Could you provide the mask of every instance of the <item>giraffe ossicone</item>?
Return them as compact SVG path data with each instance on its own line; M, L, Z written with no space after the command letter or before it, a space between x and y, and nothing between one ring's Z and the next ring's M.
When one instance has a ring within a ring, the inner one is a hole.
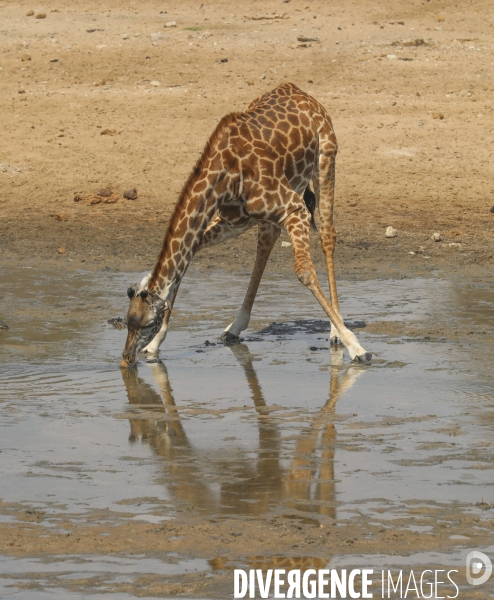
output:
M138 352L144 351L155 354L166 337L171 312L182 279L194 255L200 250L228 240L258 225L258 239L256 260L245 298L234 321L224 330L223 339L231 344L248 326L253 304L270 253L283 228L289 233L294 252L295 271L299 279L313 294L331 320L330 340L335 343L339 338L354 361L368 362L372 356L361 347L356 336L344 324L339 308L333 259L336 237L333 221L335 166L337 144L331 121L324 107L292 83L285 83L252 102L245 112L226 115L218 124L182 190L170 220L161 251L152 272L143 279L131 298L127 318L128 332L121 367L136 365ZM316 203L319 208L321 246L326 258L331 302L322 292L310 255L309 234Z

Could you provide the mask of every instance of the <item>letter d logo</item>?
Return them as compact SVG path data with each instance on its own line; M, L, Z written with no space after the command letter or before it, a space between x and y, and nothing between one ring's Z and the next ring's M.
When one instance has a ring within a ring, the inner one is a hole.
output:
M467 555L466 562L466 577L469 584L476 586L485 583L491 576L493 567L491 561L488 556L481 552L477 551L472 551ZM484 568L484 572L478 577L474 577L471 575L478 575Z

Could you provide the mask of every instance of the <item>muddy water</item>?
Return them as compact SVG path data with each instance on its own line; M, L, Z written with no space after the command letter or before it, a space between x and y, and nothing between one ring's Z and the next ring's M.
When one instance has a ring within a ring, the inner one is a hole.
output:
M447 550L432 553L440 564L457 564L465 548L480 548L475 537L491 530L494 459L493 298L490 282L429 279L340 283L341 304L347 320L355 326L362 345L374 354L372 366L354 366L342 350L328 350L326 321L314 299L297 281L268 276L262 285L251 326L240 345L226 348L216 340L240 304L249 278L191 270L183 284L159 363L140 360L138 368L124 372L117 368L126 333L112 328L105 319L126 312L125 288L143 274L69 273L64 279L52 273L23 269L2 273L4 302L0 316L11 328L0 333L0 499L0 524L29 523L44 535L86 522L114 525L124 523L167 524L189 514L201 520L280 518L324 525L357 521L385 529L399 523L402 530L431 535L442 521L441 538L451 540ZM44 597L44 590L63 590L62 597L69 597L70 579L104 580L106 595L141 572L170 575L200 570L206 577L215 567L194 552L193 542L186 555L83 555L38 557L34 546L25 558L0 558L0 589L18 599L24 585L32 585L28 597ZM385 547L368 557L370 563L395 564ZM347 549L331 558L333 565L361 560ZM461 515L476 516L475 532L460 530ZM409 550L415 564L429 564L432 555ZM433 523L423 516L434 513Z

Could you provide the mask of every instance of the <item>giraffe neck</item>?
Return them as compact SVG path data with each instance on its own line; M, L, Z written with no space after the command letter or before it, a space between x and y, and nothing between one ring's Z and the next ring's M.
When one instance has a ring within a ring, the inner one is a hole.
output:
M228 172L223 169L210 169L204 169L199 173L195 170L182 192L171 218L161 251L150 278L148 288L150 292L155 293L163 300L170 300L176 287L180 282L202 239L204 233L218 207L218 200L225 192L225 183L228 178Z
M170 300L176 287L179 283L201 241L202 237L218 206L220 200L232 192L230 185L232 176L229 172L236 161L234 156L228 152L230 125L239 118L240 113L232 113L223 117L208 141L202 154L185 184L171 218L161 251L149 281L148 290L157 294L165 301Z

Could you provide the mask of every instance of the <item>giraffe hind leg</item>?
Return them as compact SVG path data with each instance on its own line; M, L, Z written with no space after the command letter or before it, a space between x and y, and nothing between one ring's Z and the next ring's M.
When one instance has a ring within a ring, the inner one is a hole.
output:
M352 360L356 362L369 362L372 355L363 349L354 333L348 329L335 309L322 292L310 255L309 235L310 219L306 211L296 211L285 220L284 225L290 236L294 248L295 260L295 270L298 278L313 294L334 325L342 342L347 349Z
M319 159L314 179L314 187L318 195L320 218L320 236L321 246L326 259L326 263L331 303L339 318L343 321L339 306L334 265L334 253L336 242L336 233L333 223L334 193L335 175L336 140L331 130L321 132L319 142ZM331 321L330 343L335 345L341 340L334 322Z

